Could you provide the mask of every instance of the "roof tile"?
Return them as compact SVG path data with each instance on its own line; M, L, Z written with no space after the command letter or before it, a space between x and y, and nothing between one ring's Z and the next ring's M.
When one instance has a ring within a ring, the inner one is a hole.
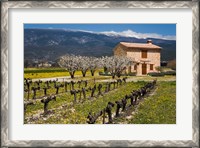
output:
M162 48L158 46L153 44L147 43L132 43L124 42L120 42L120 44L126 47L131 48L140 48L155 49L160 49Z

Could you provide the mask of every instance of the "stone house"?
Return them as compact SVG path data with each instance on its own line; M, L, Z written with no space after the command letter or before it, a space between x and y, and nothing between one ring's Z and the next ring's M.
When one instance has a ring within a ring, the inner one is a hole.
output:
M40 63L39 62L38 67L51 67L53 65L51 64L48 62L46 62L42 63L44 62Z
M150 72L157 72L155 68L160 66L160 57L161 47L158 46L153 44L151 40L148 40L147 43L136 43L120 42L114 49L114 55L117 56L126 56L132 59L133 60L133 64L129 67L127 69L128 72L136 72L136 75L145 75Z

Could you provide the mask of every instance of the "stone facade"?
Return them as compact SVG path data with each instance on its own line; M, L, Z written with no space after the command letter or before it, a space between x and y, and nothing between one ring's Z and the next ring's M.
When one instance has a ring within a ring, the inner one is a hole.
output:
M137 75L145 75L150 72L157 72L155 68L160 66L160 55L161 47L154 45L153 45L151 41L149 41L145 44L131 43L120 42L114 49L114 55L117 56L126 56L132 59L133 60L133 64L132 66L127 68L127 71L130 72L136 72ZM143 51L146 52L146 57L142 56L143 52L142 54Z

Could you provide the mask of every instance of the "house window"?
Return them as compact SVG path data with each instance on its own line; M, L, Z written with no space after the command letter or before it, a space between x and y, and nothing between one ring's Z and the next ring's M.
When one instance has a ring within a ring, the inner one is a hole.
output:
M141 54L142 58L147 58L147 50L142 50L142 56Z
M150 64L150 70L153 70L153 64Z

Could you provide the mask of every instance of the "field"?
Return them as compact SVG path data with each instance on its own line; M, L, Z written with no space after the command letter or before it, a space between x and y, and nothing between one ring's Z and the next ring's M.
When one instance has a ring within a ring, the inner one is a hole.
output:
M134 116L129 122L130 123L139 124L143 123L150 124L175 124L176 122L176 94L176 82L160 82L154 95L153 96L149 96L148 99L141 103L139 107L138 106L138 110Z
M98 76L99 69L92 78L88 72L85 78L82 77L80 71L76 72L75 79L72 80L69 76L68 72L63 69L54 69L25 69L24 74L24 78L33 78L33 82L30 85L30 87L39 88L34 95L34 91L32 90L28 91L26 85L24 95L25 111L24 116L25 114L24 122L30 124L87 124L89 121L88 114L95 119L95 124L110 123L109 114L105 110L108 106L108 101L114 104L111 110L112 123L115 124L176 124L176 80L175 76L156 77L144 76L140 77L132 76L126 77L126 81L122 81L124 77L120 77L121 82L118 83L119 78L113 79L109 76ZM114 102L123 100L126 95L130 95L135 90L139 90L146 85L153 82L156 78L157 80L155 86L151 87L145 95L141 97L139 97L135 104L131 104L131 99L128 99L123 112L121 107L119 110L119 116L116 117L117 104ZM53 99L48 102L46 110L44 108L45 103L44 102L46 98L56 95L56 100ZM49 85L45 95L44 89L48 87L45 81L50 81ZM85 98L83 95L83 87L86 90ZM101 84L102 86L99 92L98 88ZM53 78L51 79L41 79L42 78ZM75 84L70 84L73 80ZM75 94L72 90L77 90ZM87 86L84 84L87 80ZM38 78L40 78L40 83Z
M57 77L70 76L68 72L67 71L67 70L60 68L25 68L24 71L24 78L29 78L33 79L42 78L48 78ZM81 71L76 71L75 75L77 76L81 76L81 74L82 76ZM100 69L96 71L95 74L96 75L98 75L98 72L100 72L104 70ZM87 76L91 75L89 73L89 70L86 74L86 76Z

